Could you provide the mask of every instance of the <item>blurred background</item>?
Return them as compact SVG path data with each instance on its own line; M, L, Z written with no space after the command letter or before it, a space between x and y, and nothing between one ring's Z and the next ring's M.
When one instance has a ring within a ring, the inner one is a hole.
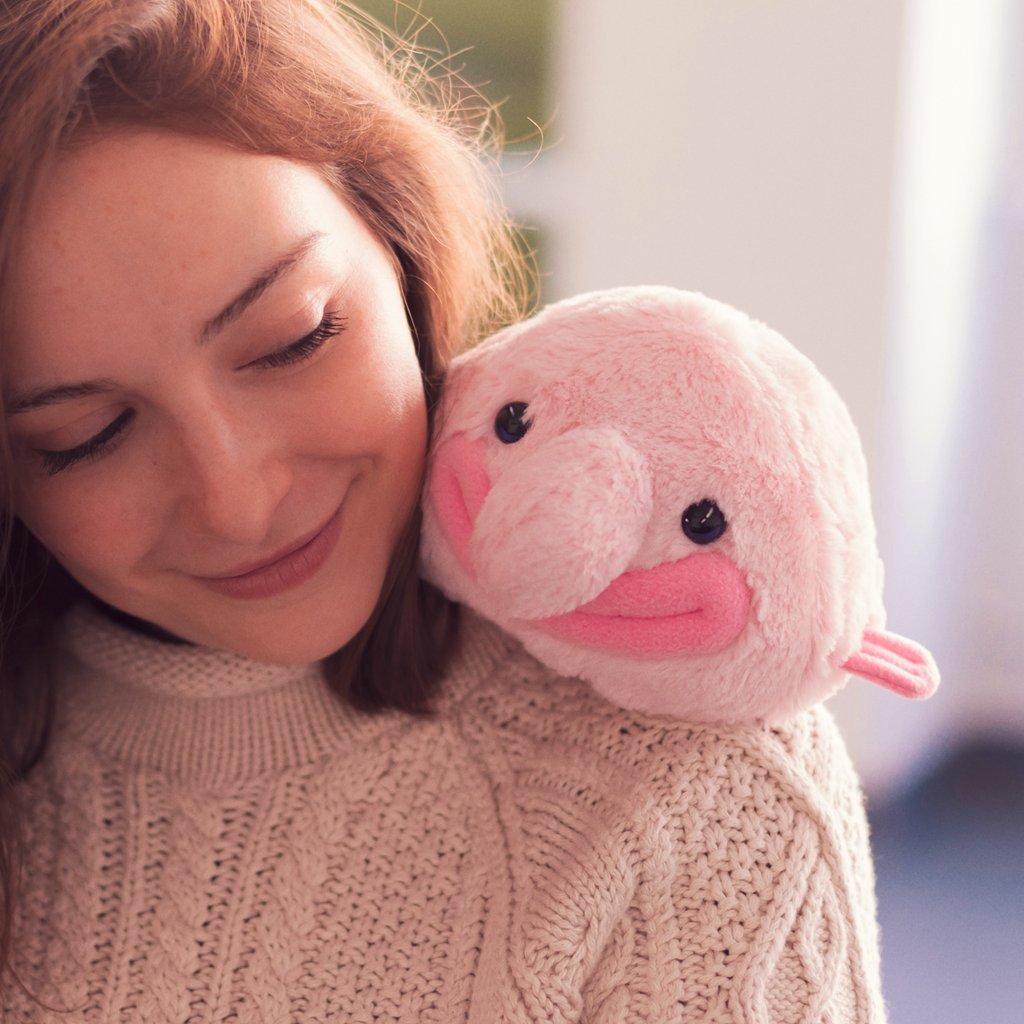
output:
M855 680L831 703L864 780L873 830L883 942L884 987L892 1024L1024 1024L1024 583L1024 256L1024 5L1014 0L692 0L415 0L364 0L367 11L402 32L424 15L433 22L420 41L456 53L453 65L500 105L510 145L504 174L505 197L539 252L543 302L611 284L662 283L703 291L772 324L815 361L842 393L861 431L871 467L891 629L919 640L935 652L944 682L936 698L919 706Z

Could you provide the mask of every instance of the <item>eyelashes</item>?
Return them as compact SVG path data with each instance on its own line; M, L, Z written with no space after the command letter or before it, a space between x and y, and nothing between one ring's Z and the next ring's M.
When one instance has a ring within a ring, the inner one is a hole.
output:
M291 344L256 360L248 365L274 368L286 366L301 362L309 358L329 340L342 332L346 325L346 318L337 313L325 313L320 323L313 331Z
M135 415L134 409L127 409L101 431L85 442L71 449L55 451L39 450L45 469L49 475L54 475L76 463L87 461L106 450L112 450L115 440Z
M98 433L84 442L72 448L57 451L37 449L47 475L55 475L77 464L89 461L113 450L119 442L125 429L135 417L135 409L126 409ZM300 363L310 358L331 339L340 334L345 329L347 318L337 313L325 313L315 329L296 341L247 364L242 369L251 367L273 369L286 367Z

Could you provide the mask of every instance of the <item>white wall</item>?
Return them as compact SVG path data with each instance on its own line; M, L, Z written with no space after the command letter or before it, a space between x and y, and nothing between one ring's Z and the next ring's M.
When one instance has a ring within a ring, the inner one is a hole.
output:
M555 75L556 119L547 131L547 152L528 173L509 176L510 197L543 223L550 250L550 298L614 284L654 282L693 288L730 302L777 327L818 363L843 392L871 449L875 443L885 316L892 164L902 0L562 0L560 62Z
M1024 503L1024 346L1020 343L1024 321L1024 209L1020 200L1024 178L1024 76L1019 55L1024 51L1024 7L1014 0L908 0L902 129L897 167L891 345L887 361L888 395L882 421L888 446L879 493L890 606L900 609L909 630L928 633L946 679L939 698L913 714L874 711L876 762L905 762L919 754L932 757L954 742L971 736L1020 741L1024 734L1024 537L1015 520Z

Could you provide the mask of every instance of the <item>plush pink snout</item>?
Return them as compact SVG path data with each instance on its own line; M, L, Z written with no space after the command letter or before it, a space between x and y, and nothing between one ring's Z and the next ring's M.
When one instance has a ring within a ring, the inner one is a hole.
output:
M504 618L534 619L569 612L600 594L612 580L630 566L652 514L652 482L643 456L615 430L603 427L579 427L515 453L499 448L494 457L500 467L492 481L484 463L491 443L455 434L437 450L428 495L446 538L465 572L478 584L490 612Z
M433 454L431 473L427 489L427 500L431 502L439 524L448 544L464 572L473 580L476 576L470 545L475 519L490 489L490 482L484 463L487 442L480 440L470 440L463 434L457 434L440 446Z
M492 483L484 463L491 443L457 434L436 451L428 496L448 544L468 576L476 582L491 613L505 620L515 619L568 641L599 649L643 656L719 651L729 645L746 626L751 595L742 573L728 557L716 552L698 552L649 568L634 568L634 560L655 511L651 474L643 456L617 431L603 426L571 429L506 462ZM498 450L497 461L512 455Z

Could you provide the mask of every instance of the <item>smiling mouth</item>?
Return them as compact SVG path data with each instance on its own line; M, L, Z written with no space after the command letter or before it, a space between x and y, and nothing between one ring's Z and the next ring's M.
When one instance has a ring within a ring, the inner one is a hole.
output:
M301 585L317 573L334 549L343 525L344 500L329 520L312 534L269 558L222 576L193 576L204 587L224 596L251 599L270 597Z

